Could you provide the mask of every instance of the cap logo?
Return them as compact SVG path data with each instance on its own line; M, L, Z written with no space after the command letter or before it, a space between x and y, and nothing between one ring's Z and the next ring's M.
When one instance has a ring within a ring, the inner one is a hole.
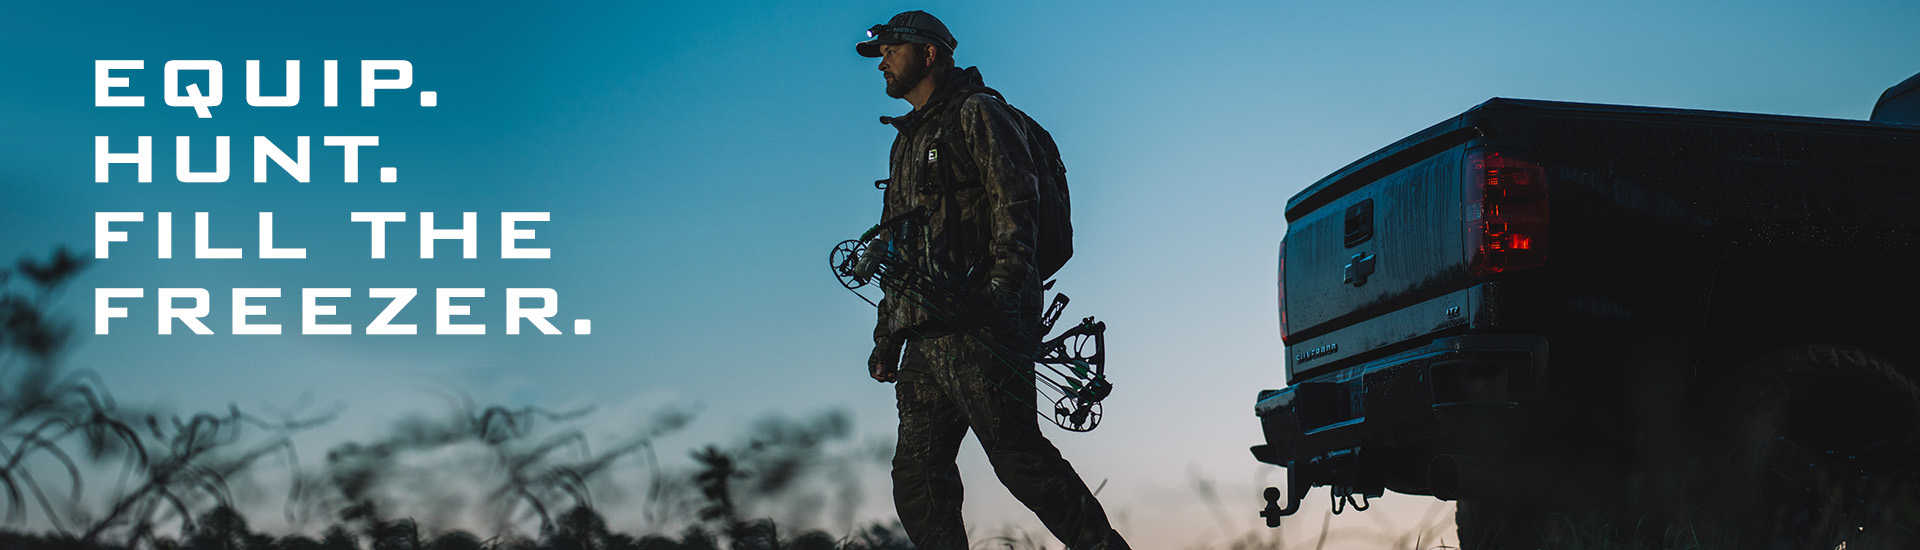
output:
M886 35L892 34L892 38L898 39L902 35L919 35L929 37L940 45L951 50L958 45L947 38L943 37L938 33L925 30L914 27L884 24L877 24L866 31L867 36L872 39L890 38Z

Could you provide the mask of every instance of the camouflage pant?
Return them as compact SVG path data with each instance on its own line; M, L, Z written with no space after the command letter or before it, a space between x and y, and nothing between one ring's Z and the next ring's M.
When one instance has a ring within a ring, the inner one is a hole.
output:
M1075 549L1127 549L1125 541L1111 527L1101 506L1071 466L1039 430L1030 363L1020 365L1024 376L968 335L959 334L907 343L896 388L900 420L899 435L893 463L894 494L897 511L912 542L921 550L963 550L969 547L961 516L962 485L955 459L965 434L971 428L985 450L998 478L1017 499L1034 511L1053 535Z

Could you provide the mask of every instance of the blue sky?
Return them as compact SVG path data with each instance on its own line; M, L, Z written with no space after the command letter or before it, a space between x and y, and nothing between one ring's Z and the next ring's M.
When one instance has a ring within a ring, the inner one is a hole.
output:
M1141 547L1201 545L1254 525L1258 490L1280 478L1244 450L1260 438L1251 410L1254 392L1283 385L1272 286L1283 201L1311 182L1374 149L1494 96L1864 119L1881 91L1918 71L1920 3L1884 2L1371 2L1018 2L500 3L245 5L168 9L150 3L9 5L0 26L0 246L0 259L42 254L59 244L91 249L94 211L146 211L147 220L71 288L63 304L88 327L92 287L148 288L110 335L80 337L69 363L100 371L122 400L196 410L292 401L303 394L347 406L342 419L300 444L310 453L433 405L430 391L453 389L508 405L598 404L611 431L626 416L677 403L702 411L675 445L727 440L756 417L845 408L863 439L886 440L894 425L891 390L863 376L872 309L840 289L824 267L827 248L874 223L891 131L876 119L908 108L885 95L875 63L851 51L865 28L901 10L923 8L943 18L961 43L955 57L1048 127L1060 143L1075 193L1076 258L1058 277L1075 304L1067 316L1097 315L1110 324L1110 374L1116 385L1104 427L1090 434L1049 433L1106 501ZM226 336L226 288L288 288L261 319L298 328L298 287L356 288L339 313L359 325L379 310L366 287L422 287L423 294L400 320L431 326L429 288L488 287L488 297L473 304L488 336ZM497 319L503 287L556 288L563 318L592 318L592 336L505 336ZM218 59L225 69L225 101L208 120L160 101L162 64L171 59ZM155 335L151 300L156 287L210 288L215 336ZM434 260L417 259L414 226L421 211L481 213L480 259L464 260L445 242ZM274 168L267 183L251 183L250 138L258 134L287 147L295 136L314 136L313 180L300 184ZM381 92L378 108L358 108L358 59L411 60L414 90L438 91L438 107L420 108L411 92ZM139 135L155 136L154 183L137 183L123 167L108 184L92 181L92 137L108 134L121 152ZM987 525L1032 520L998 488L977 449L963 451L973 521ZM262 59L271 91L285 59L302 60L302 104L284 109L245 106L244 61ZM533 245L552 249L550 260L499 260L493 221L502 210L552 212ZM173 136L195 136L195 163L212 163L211 136L234 135L230 182L173 182ZM148 96L147 108L93 107L93 60L145 59L126 92ZM389 259L367 259L365 226L346 220L352 211L409 211L409 224L390 226ZM336 149L319 146L323 135L380 135L380 146L362 152L362 181L343 184ZM277 243L308 248L307 260L254 259L254 212L275 211ZM211 212L216 246L246 246L246 260L193 260L191 212ZM175 259L153 258L151 225L156 211L175 212ZM319 107L321 59L341 60L341 107ZM1206 510L1191 488L1195 478L1215 481L1231 523ZM1413 524L1432 500L1405 497L1375 515ZM880 476L866 511L888 514ZM1379 519L1343 515L1332 524L1375 527ZM398 167L398 183L378 183L377 166ZM1302 517L1325 514L1318 495Z

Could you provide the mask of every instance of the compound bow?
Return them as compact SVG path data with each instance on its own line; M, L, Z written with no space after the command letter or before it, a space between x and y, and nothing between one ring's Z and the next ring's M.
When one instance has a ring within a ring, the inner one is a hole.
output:
M966 290L960 279L909 257L898 244L921 232L926 217L924 208L918 208L872 227L859 238L842 241L830 251L830 267L843 286L876 308L879 304L859 291L875 282L889 296L909 301L926 313L984 344L1002 363L1026 379L1032 379L1040 395L1052 402L1051 416L1037 409L1036 413L1069 431L1084 432L1096 428L1103 415L1101 403L1113 390L1105 375L1104 334L1107 326L1090 316L1050 339L1036 342L1026 338L1005 336L1026 333L1005 325L1020 322L1010 316L985 310ZM1070 299L1057 292L1033 334L1044 335L1050 333ZM1038 369L1022 369L1021 363L1040 365ZM1017 398L1016 388L999 387Z

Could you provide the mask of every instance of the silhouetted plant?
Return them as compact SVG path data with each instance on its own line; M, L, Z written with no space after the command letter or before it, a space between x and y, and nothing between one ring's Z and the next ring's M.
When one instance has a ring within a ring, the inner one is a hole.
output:
M88 457L97 458L122 450L132 450L130 467L147 461L137 433L116 416L115 404L97 375L91 372L61 373L56 361L72 333L71 326L54 318L48 311L58 292L86 263L63 246L44 264L22 257L14 270L0 270L0 489L5 491L6 519L17 522L26 516L29 495L58 532L68 533L67 518L28 465L28 459L38 456L58 464L66 475L66 499L77 499L83 487L79 463L64 445L77 436ZM16 272L24 277L26 285L13 284Z
M635 434L597 453L574 422L592 413L591 407L558 413L538 408L477 407L463 395L452 401L452 414L438 419L415 417L398 422L388 433L371 442L341 444L329 450L324 473L302 480L308 490L301 509L321 514L366 502L391 500L394 495L414 492L401 487L423 478L436 477L449 481L430 490L452 493L469 490L485 492L475 500L484 504L496 537L504 537L530 519L542 536L553 529L557 511L593 505L591 487L621 460L636 456L652 470L656 479L666 479L653 455L653 439L683 427L692 415L677 409L665 410ZM445 456L450 453L483 463L449 467ZM414 458L437 456L433 467L421 467ZM437 509L444 521L461 510Z
M322 537L322 547L326 550L358 550L359 546L357 540L348 529L341 525L336 524L326 529Z
M844 411L830 410L807 418L769 417L754 423L743 443L725 449L711 445L693 453L698 467L694 479L702 500L697 517L724 534L735 548L778 548L781 542L777 534L764 532L780 522L766 521L764 527L756 527L756 518L785 512L785 524L813 525L813 517L837 500L837 517L844 528L852 528L854 511L863 495L854 466L868 459L866 449L833 446L849 437L852 423Z
M91 526L82 538L91 541L112 530L125 529L129 546L152 536L159 523L169 516L178 518L182 532L193 529L193 510L209 502L218 507L231 507L234 503L225 481L269 456L281 456L297 471L298 463L291 434L331 421L332 416L271 422L242 412L231 405L226 416L200 413L185 421L175 417L167 425L151 414L145 418L146 436L138 443L149 446L137 471L141 483L115 500L106 515ZM257 430L263 437L252 436L250 430ZM298 495L297 483L292 490Z
M657 534L651 534L641 537L636 543L637 550L679 550L683 547L680 542L666 536Z
M699 519L703 521L716 522L729 527L739 522L738 514L731 495L731 484L734 479L744 477L744 473L735 466L732 456L715 446L710 445L695 452L691 455L701 466L695 478L702 495L708 504L699 510Z
M700 525L693 525L688 527L683 531L679 545L680 550L719 550L719 545L717 540L713 535Z
M804 531L784 541L773 519L748 519L740 498L763 505L791 499L809 476L823 476L838 489L846 523L860 491L850 460L827 449L852 432L845 412L833 411L800 422L774 417L756 424L745 442L728 449L711 445L697 452L694 471L668 471L656 459L654 439L685 426L692 417L686 410L667 409L639 432L597 453L570 423L591 413L591 409L555 412L537 408L478 407L462 397L447 420L406 419L372 443L349 443L331 449L323 472L302 475L291 436L331 420L334 414L266 419L230 405L225 412L177 416L119 410L99 376L91 371L62 372L57 365L73 329L49 312L59 289L86 265L83 259L62 248L42 263L23 259L15 269L0 270L0 487L8 521L22 521L31 510L43 514L55 532L39 536L0 530L0 549L319 550L719 550L723 541L734 550L910 549L897 526L876 524L838 541L821 531ZM386 517L379 504L394 482L410 475L402 459L459 445L474 446L490 458L487 467L454 472L486 487L498 532L486 541L464 531L448 531L428 539L414 519ZM267 459L284 459L294 472L285 515L296 526L312 515L330 520L318 539L296 533L277 538L252 531L227 484L230 480ZM653 533L639 539L611 531L593 505L591 487L621 459L637 455L650 474L644 517L655 528L686 525L678 539ZM89 514L82 504L84 462L121 459L124 478L100 514ZM517 536L514 525L536 519L539 541ZM826 501L808 494L791 507L816 510Z
M830 535L824 532L816 530L808 530L794 537L783 545L788 550L835 550L837 545L835 539Z
M325 547L321 541L314 539L303 534L296 533L280 537L279 539L275 540L271 547L275 550L325 550Z
M610 532L603 518L592 508L578 505L561 516L554 531L546 537L541 546L541 550L626 550L634 547L635 542L631 537Z
M199 520L191 529L186 532L182 546L183 550L239 550L264 549L272 540L257 541L244 518L232 508L222 504L200 515Z
M782 548L777 527L771 520L762 519L737 523L729 530L730 550L778 550Z
M455 530L437 535L427 547L431 550L484 550L487 546L476 536L465 531Z
M269 422L243 413L231 405L226 415L200 414L186 420L120 411L99 376L91 371L61 372L58 359L72 333L72 327L49 312L58 290L82 270L86 261L61 247L45 263L22 258L15 270L0 270L0 489L4 489L8 521L21 521L25 516L29 495L58 534L80 533L76 540L85 546L114 531L125 533L124 544L134 547L150 539L163 518L176 518L182 533L195 533L193 517L208 505L232 508L225 480L266 456L281 455L297 467L288 434L327 421L326 417ZM90 462L123 457L124 478L137 483L132 489L121 490L104 515L93 520L76 506L63 510L55 501L80 502L84 487L81 462L72 451L76 446ZM64 494L51 495L31 466L35 457L59 467L64 476ZM24 287L13 283L17 272L28 284ZM234 519L215 513L214 519Z
M840 542L840 548L846 550L911 550L915 547L906 538L901 524L897 520L889 524L875 523L859 530Z

